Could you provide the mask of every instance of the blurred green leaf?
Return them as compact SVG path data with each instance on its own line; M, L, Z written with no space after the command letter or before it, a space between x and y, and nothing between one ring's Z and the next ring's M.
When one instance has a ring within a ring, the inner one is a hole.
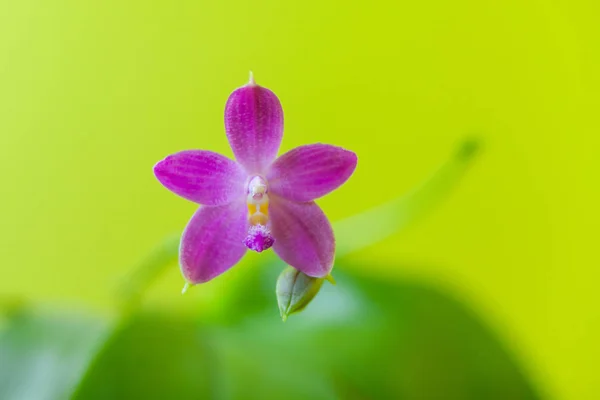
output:
M115 331L102 350L91 364L76 392L74 399L152 399L185 398L190 395L196 398L211 398L218 389L217 381L220 368L215 359L214 352L206 334L194 320L158 314L137 314L126 320Z
M107 325L100 320L73 315L45 314L22 308L8 316L5 327L0 333L0 400L21 400L32 399L39 400L68 398L107 333Z
M464 141L452 156L437 169L431 176L405 195L377 207L335 223L334 228L336 239L336 256L340 258L350 253L358 251L383 240L390 236L399 232L426 215L445 198L460 181L481 147L480 141L473 139Z
M338 286L325 285L303 316L282 324L271 303L259 301L245 319L217 321L158 313L139 312L126 319L116 328L95 357L90 356L105 331L100 324L55 317L33 318L25 314L13 319L0 344L2 367L0 374L2 399L59 399L67 397L79 376L83 376L73 399L188 398L237 399L274 399L391 398L398 399L531 400L539 398L513 357L498 339L479 319L474 312L442 291L418 282L386 282L370 277L343 273L357 268L341 268L336 277ZM256 266L261 275L271 276L273 269ZM84 375L84 366L89 359L93 359Z
M527 381L514 358L471 310L438 289L416 282L384 282L373 278L338 272L338 286L326 286L305 313L283 325L269 303L265 303L244 319L230 320L227 324L173 317L162 314L139 314L119 329L89 370L78 392L77 399L186 398L245 399L249 398L272 399L390 398L401 399L532 400L540 398ZM257 267L262 273L271 274L270 269Z
M165 398L270 399L393 398L404 399L538 399L515 362L498 341L477 319L474 314L448 296L421 284L380 282L373 278L344 274L344 267L339 265L335 276L341 284L335 287L326 286L301 318L282 325L277 314L273 286L281 262L273 260L253 267L227 301L226 311L222 317L196 320L185 317L135 311L143 292L177 256L178 235L168 238L138 266L121 290L124 312L122 322L108 337L106 326L99 322L62 317L42 317L16 313L1 339L0 399L31 398L53 399L67 397L76 385L75 399ZM406 196L336 224L340 257L370 245L402 229L423 215L442 199L460 179L478 147L476 142L465 142L458 152L427 181ZM366 220L370 228L368 234L361 234ZM107 337L102 347L97 346L101 337Z
M179 248L180 234L176 233L166 237L142 260L132 270L129 276L123 282L118 289L117 297L120 303L121 311L128 312L138 306L145 291L166 269L169 266L177 260Z
M253 387L256 398L277 398L277 392L269 388L268 381L310 382L321 395L315 393L305 398L365 398L499 400L539 399L538 395L527 381L514 358L471 310L438 289L416 282L384 282L370 277L349 275L342 272L337 273L338 286L325 286L302 316L282 324L269 308L236 324L223 328L217 343L228 361L227 366L230 371L242 368L227 385L233 399L244 398L244 388ZM332 390L336 397L328 394Z

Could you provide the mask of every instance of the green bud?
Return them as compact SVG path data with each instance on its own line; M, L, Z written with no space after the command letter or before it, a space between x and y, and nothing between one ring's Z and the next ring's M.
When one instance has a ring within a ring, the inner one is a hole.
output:
M320 290L325 279L334 284L336 284L330 274L325 278L317 278L311 277L291 267L286 267L279 276L276 285L276 292L280 313L283 321L285 321L289 315L302 311L312 300Z

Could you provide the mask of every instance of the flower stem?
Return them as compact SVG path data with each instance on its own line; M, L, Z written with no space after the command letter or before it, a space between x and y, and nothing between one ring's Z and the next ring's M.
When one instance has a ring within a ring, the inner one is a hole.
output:
M337 222L333 226L337 242L336 257L342 257L377 243L401 231L425 215L442 201L458 183L471 163L480 148L479 142L475 140L466 140L459 147L452 157L439 167L431 176L405 195L364 212Z

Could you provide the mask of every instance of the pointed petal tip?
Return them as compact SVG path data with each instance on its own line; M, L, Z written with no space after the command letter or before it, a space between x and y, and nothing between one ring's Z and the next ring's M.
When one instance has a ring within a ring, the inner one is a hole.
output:
M341 147L339 147L343 154L346 159L348 169L352 172L349 174L353 173L357 166L358 160L358 156L354 151Z
M326 280L332 284L335 285L336 283L332 276L331 277L330 273L333 268L333 262L328 266L323 266L322 269L317 272L305 273L308 276L312 278L321 279Z
M350 157L353 161L354 163L355 168L358 162L358 155L354 152L350 150L344 149L346 152L350 153Z
M162 185L168 188L168 166L167 161L169 157L166 157L155 163L152 169L155 177Z
M159 175L164 167L163 166L165 159L163 158L154 164L152 168L154 174L158 179L159 177Z
M255 83L254 75L252 70L250 70L249 73L249 81L247 85L250 86L257 86L256 81Z

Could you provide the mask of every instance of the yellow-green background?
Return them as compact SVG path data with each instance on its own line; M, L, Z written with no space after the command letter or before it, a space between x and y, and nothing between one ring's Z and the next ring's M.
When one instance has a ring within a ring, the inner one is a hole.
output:
M231 155L224 135L222 113L228 93L245 82L251 68L258 83L270 88L281 98L287 120L282 151L314 141L340 144L359 153L359 168L344 187L319 202L333 220L352 215L406 192L431 172L466 134L483 137L485 150L453 196L418 226L355 256L369 269L370 260L401 260L420 268L370 271L392 277L414 277L434 282L455 292L500 333L543 395L560 399L594 399L600 391L597 369L600 338L598 230L598 181L600 68L600 6L596 0L414 1L365 2L331 1L95 1L1 1L0 6L0 222L0 294L26 297L47 304L64 303L105 313L113 307L113 288L138 259L166 234L182 229L195 207L159 186L152 174L152 165L167 154L187 148L205 148ZM153 294L153 301L184 308L197 306L200 289L182 299L180 275L175 266ZM227 291L227 277L210 284L219 291Z

